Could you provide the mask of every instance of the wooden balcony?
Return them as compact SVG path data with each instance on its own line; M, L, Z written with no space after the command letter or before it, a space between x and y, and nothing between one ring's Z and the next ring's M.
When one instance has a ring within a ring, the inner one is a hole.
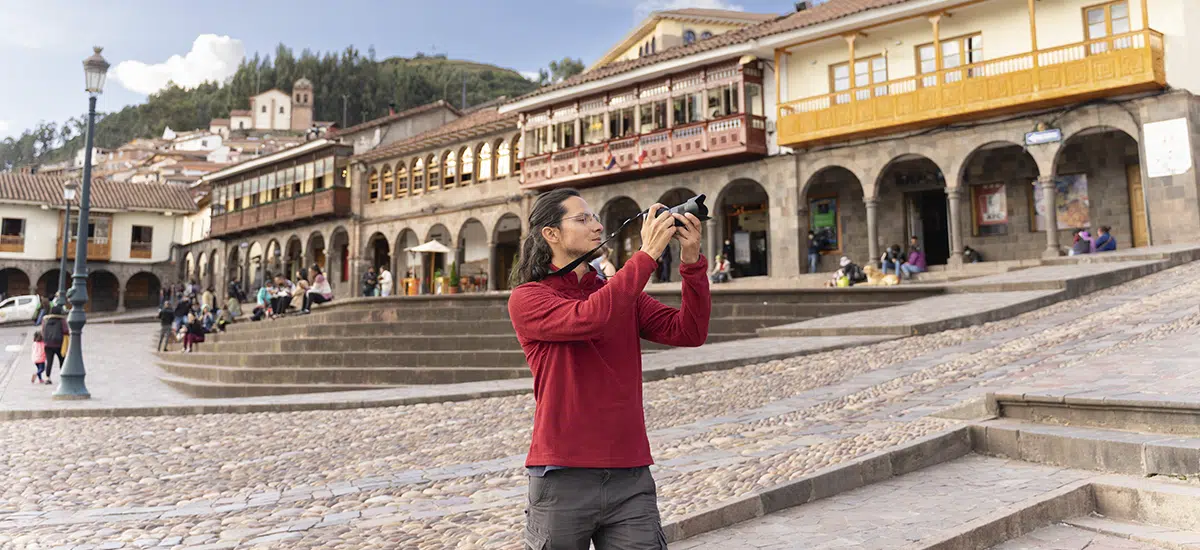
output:
M131 243L130 258L135 259L152 259L152 243L147 242L143 243L133 242L135 243Z
M527 158L523 162L522 187L529 189L550 187L568 183L577 185L584 180L588 183L599 183L602 179L646 175L717 159L765 155L767 151L766 142L766 123L763 117L739 114L730 117L678 126L666 130L576 147L548 154ZM605 163L610 151L616 162L612 168L606 169Z
M1166 84L1163 37L1158 31L1141 30L1124 34L981 62L850 90L787 102L779 106L778 138L780 146L804 146L1043 108L1097 98L1163 88Z
M104 239L89 239L87 245L87 260L92 261L107 261L111 260L111 241L105 237ZM73 238L68 244L67 251L67 259L74 260L76 256L76 242ZM56 258L61 258L62 244L62 240L60 236L56 241Z
M23 235L2 235L0 238L0 252L17 253L22 253L24 250L24 242L25 240Z
M210 236L218 237L261 229L283 224L292 223L327 217L348 216L351 211L351 202L350 189L345 187L334 187L257 206L243 210L212 217Z

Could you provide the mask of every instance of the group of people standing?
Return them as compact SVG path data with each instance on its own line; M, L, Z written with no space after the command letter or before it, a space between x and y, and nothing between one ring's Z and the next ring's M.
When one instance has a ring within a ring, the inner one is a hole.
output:
M32 350L32 359L37 370L31 378L31 383L36 383L48 385L52 384L51 373L56 357L61 365L65 360L63 351L67 341L67 336L69 332L65 309L60 305L55 305L47 308L49 312L41 315L38 321L40 329L34 333L34 340Z
M360 281L362 297L374 297L379 296L386 297L391 295L394 287L394 279L392 274L386 265L380 265L378 271L372 266L363 274Z

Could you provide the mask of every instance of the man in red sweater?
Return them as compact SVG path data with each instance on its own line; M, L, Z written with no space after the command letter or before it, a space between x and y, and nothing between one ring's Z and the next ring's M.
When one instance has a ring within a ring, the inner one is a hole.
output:
M646 431L643 407L640 338L672 346L700 346L707 338L711 305L705 259L700 255L701 223L695 216L664 213L646 218L641 228L642 246L611 279L602 280L586 260L567 273L554 273L602 243L604 229L598 217L574 189L559 189L541 195L530 213L529 228L514 275L508 311L534 377L536 408L531 446L526 462L530 478L525 544L534 550L587 549L591 541L597 550L667 549L656 501L656 487L648 468L653 463ZM673 237L680 242L680 272L683 278L682 303L678 310L663 305L643 291L661 255ZM648 212L657 213L663 205L654 204Z

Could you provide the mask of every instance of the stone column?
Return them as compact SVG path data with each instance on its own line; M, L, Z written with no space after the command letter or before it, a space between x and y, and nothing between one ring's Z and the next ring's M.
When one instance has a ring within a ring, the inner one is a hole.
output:
M1038 190L1041 194L1043 202L1046 206L1045 224L1047 243L1047 247L1042 257L1060 257L1062 253L1059 243L1059 238L1057 226L1056 195L1056 187L1053 175L1044 175L1038 177L1036 185Z
M948 261L949 265L957 267L962 265L963 249L962 220L961 206L963 193L962 187L948 187L946 190L949 206L949 212L951 255Z
M864 198L867 217L868 253L867 261L861 262L861 265L873 265L879 258L878 247L877 206L878 204L878 199L873 197Z
M118 300L116 312L121 313L126 311L125 303L126 287L121 285L118 281Z
M500 263L497 254L496 244L490 239L487 244L489 253L489 263L487 285L487 291L493 291L497 290L497 282L499 278L498 270Z
M800 260L797 273L801 274L805 274L809 273L807 240L807 234L811 226L809 218L809 212L807 208L807 203L802 201L802 205L797 208L797 248L799 252Z

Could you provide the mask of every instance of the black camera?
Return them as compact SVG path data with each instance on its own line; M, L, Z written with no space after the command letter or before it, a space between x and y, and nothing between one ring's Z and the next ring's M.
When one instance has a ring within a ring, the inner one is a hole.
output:
M690 213L696 217L701 221L705 221L709 220L708 209L704 202L706 196L703 194L699 194L676 206L669 208L661 208L654 214L657 218L663 211L667 211L673 214L685 214ZM685 226L681 221L676 220L674 224L678 227Z

